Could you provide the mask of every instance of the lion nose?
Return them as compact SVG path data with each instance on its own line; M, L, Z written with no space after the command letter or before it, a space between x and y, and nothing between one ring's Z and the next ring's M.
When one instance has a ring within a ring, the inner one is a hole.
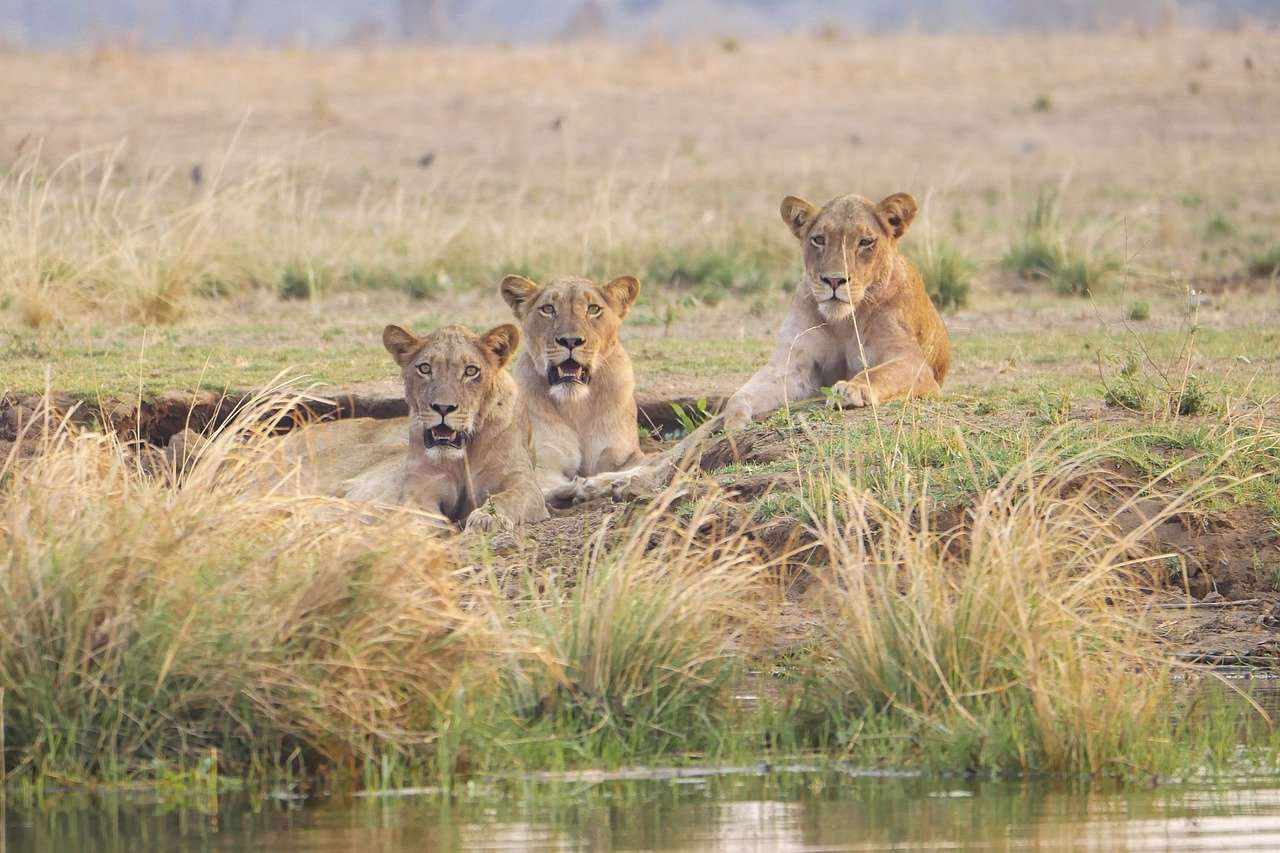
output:
M582 345L584 341L584 339L580 337L559 337L555 339L559 344L570 350L572 350Z
M457 409L457 405L433 403L434 404L430 404L430 408L439 414L442 418L446 416Z
M833 275L823 275L820 280L831 287L833 292L837 290L848 282L847 276Z

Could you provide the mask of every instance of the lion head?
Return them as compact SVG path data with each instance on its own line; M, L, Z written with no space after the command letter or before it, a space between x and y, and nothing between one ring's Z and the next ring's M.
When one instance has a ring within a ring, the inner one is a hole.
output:
M470 440L483 428L510 380L504 384L504 369L519 345L520 333L516 325L503 324L479 336L463 326L447 326L420 338L396 325L388 325L383 332L384 345L401 369L412 429L422 437L423 446L429 457L437 460L462 456Z
M806 283L823 317L830 321L849 319L858 304L891 276L898 255L897 244L916 215L917 205L913 197L905 193L894 193L877 204L855 194L836 197L820 209L808 201L792 196L785 197L781 205L781 215L796 237L802 241Z
M622 276L600 286L585 278L559 278L542 286L522 276L509 275L501 282L501 294L521 323L527 343L527 351L539 372L545 376L552 396L563 403L588 395L592 377L607 361L618 346L618 336L622 321L639 294L640 284L634 277Z

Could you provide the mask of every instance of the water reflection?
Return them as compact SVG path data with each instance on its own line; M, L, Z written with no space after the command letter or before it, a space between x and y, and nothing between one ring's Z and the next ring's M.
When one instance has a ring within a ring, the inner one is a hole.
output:
M866 851L896 849L1091 849L1095 850L1232 849L1280 850L1280 779L1263 785L1114 787L1054 782L988 783L936 779L868 778L825 770L777 772L692 779L590 783L515 783L446 800L438 798L351 799L316 803L223 799L216 815L117 797L70 796L35 813L6 812L2 853L85 851L358 851L362 853L399 853L403 851L650 850L717 851Z

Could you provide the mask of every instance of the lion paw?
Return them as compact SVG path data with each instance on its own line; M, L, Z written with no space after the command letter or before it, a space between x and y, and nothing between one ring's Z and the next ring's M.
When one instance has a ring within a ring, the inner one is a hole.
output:
M625 502L650 498L659 492L669 477L665 476L672 467L668 464L651 465L622 472L614 472L585 477L578 477L569 483L552 489L546 495L548 503L554 506L567 507L605 498L618 502Z
M878 405L879 401L878 396L873 388L865 381L850 381L844 380L835 383L831 388L831 393L828 399L828 406L832 408L843 408L847 407L858 408Z
M474 510L468 517L464 526L464 532L479 532L491 534L502 532L510 532L514 527L513 521L490 502Z
M548 505L561 508L573 506L590 500L594 497L603 496L602 492L597 495L597 489L592 482L595 478L576 477L568 483L549 489L545 494Z

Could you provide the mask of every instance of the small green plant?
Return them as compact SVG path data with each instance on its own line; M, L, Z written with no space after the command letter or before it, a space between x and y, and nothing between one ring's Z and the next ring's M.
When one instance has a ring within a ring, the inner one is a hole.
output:
M317 294L318 289L315 271L309 267L291 267L282 272L278 290L280 297L287 300L305 300L310 299Z
M1063 425L1069 420L1071 411L1071 396L1069 392L1042 387L1039 391L1039 404L1037 408L1037 417L1041 422L1051 425Z
M1038 197L1024 224L1023 229L1003 259L1002 266L1025 279L1049 281L1063 295L1087 295L1101 291L1120 266L1114 259L1090 254L1074 248L1066 236L1061 224L1056 193L1043 191Z
M1113 259L1092 259L1082 256L1068 257L1063 258L1054 278L1057 289L1063 295L1085 296L1098 292L1119 268L1119 264Z
M1250 259L1247 267L1248 273L1252 276L1260 278L1271 278L1280 275L1280 243L1254 255Z
M1238 230L1234 223L1224 215L1220 213L1212 216L1206 223L1204 229L1204 238L1209 241L1233 237L1238 234Z
M930 243L922 252L912 253L911 259L921 275L926 291L939 310L955 310L967 305L972 280L977 267L974 262L955 247L945 243Z
M1032 110L1036 112L1048 112L1052 110L1053 105L1050 96L1046 94L1039 94L1034 100L1032 104Z
M1208 394L1198 379L1194 376L1188 375L1182 387L1178 389L1170 396L1169 407L1170 412L1182 416L1196 416L1210 412L1215 408Z
M401 291L416 301L427 299L437 295L445 289L450 277L444 272L429 272L421 270L402 272L383 269L372 269L358 268L350 271L346 276L348 285L360 289Z
M646 274L648 280L654 283L689 289L703 302L713 306L728 293L757 293L768 289L770 277L767 271L767 260L757 253L738 254L718 251L700 252L674 251L659 256L650 264Z
M1128 309L1127 316L1130 321L1137 322L1143 322L1149 319L1151 311L1149 302L1144 301L1139 301L1131 304Z
M1123 376L1116 383L1107 386L1104 393L1104 403L1109 407L1123 409L1134 412L1142 412L1149 411L1151 403L1150 398L1150 392L1136 376Z
M674 415L679 425L679 437L690 434L699 426L713 416L709 410L706 398L701 398L696 403L686 406L676 403L670 404Z

